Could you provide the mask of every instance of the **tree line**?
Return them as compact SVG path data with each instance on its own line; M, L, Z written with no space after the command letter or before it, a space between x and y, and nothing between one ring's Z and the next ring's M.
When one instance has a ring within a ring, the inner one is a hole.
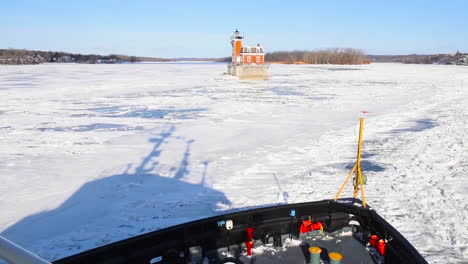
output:
M270 52L265 55L265 60L269 62L280 62L289 64L293 63L320 64L367 64L371 62L367 56L363 51L359 49L347 48L334 48L330 49L327 49L311 51L286 51Z
M22 49L0 49L0 64L37 64L46 62L51 63L107 63L139 62L146 61L170 61L167 59L145 57L131 56L114 54L108 55L84 54L77 54L64 52L44 51L38 51Z
M265 54L265 61L268 62L284 63L289 64L297 63L316 64L368 64L372 62L367 55L361 49L345 48L334 48L330 49L327 49L311 51L303 51L299 50L291 51L283 51L269 52ZM214 60L218 62L231 62L231 57L219 58Z

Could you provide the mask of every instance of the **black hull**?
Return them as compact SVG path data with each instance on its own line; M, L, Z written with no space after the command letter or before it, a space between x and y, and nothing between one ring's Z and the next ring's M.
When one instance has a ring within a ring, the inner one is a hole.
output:
M211 217L159 230L134 237L100 247L52 262L58 264L76 264L81 263L118 264L122 263L147 264L156 258L163 261L157 263L188 263L190 248L196 247L202 249L203 258L207 252L232 245L244 244L246 237L246 228L254 228L254 239L260 241L276 235L288 235L298 239L300 226L303 220L310 217L324 223L324 231L333 232L349 225L350 220L359 221L361 233L365 235L362 241L364 246L370 234L374 234L387 240L385 256L381 258L386 264L391 263L399 264L404 263L427 263L415 248L395 229L372 209L356 206L349 200L342 200L335 202L328 200L322 201L283 205L249 210ZM232 220L234 225L232 230L227 230L225 224L226 220ZM293 209L295 216L290 216ZM175 253L177 261L173 258Z

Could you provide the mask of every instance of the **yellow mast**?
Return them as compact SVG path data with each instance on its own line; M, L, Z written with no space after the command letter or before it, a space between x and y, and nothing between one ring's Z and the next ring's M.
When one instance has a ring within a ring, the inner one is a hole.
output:
M362 202L363 207L366 207L366 202L364 186L363 177L361 169L361 162L362 146L363 136L364 118L360 117L360 124L358 144L357 161L355 165L353 167L351 171L338 192L335 197L334 201L338 200L339 197L350 179L352 175L356 172L356 176L354 180L354 190L353 197L356 198L358 194L358 190L360 189L361 190Z

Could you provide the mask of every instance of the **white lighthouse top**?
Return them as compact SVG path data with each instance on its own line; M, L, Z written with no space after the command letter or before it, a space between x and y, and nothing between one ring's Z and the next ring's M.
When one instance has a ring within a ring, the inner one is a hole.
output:
M236 28L236 31L234 32L232 37L231 38L232 40L237 39L244 39L244 37L240 35L240 33Z

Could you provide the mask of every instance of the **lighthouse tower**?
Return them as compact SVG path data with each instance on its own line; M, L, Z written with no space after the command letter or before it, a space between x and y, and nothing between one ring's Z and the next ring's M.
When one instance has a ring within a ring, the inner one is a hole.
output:
M244 37L240 33L237 29L231 37L232 53L232 61L230 65L228 65L228 74L231 75L237 76L243 79L268 79L268 66L264 64L264 55L265 55L263 47L259 43L255 46L247 46L243 44Z
M236 28L236 30L231 38L232 52L232 63L236 65L239 65L241 62L241 57L240 55L242 47L242 42L244 38L244 37L240 35L240 33Z

